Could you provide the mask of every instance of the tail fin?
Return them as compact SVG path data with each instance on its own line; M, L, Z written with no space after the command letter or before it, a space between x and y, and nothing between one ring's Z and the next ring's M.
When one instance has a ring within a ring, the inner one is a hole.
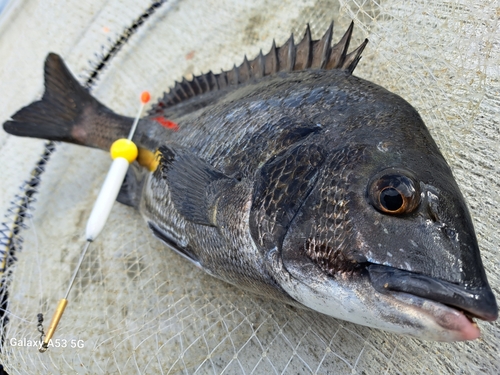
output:
M72 75L60 56L50 52L45 61L45 91L42 99L23 108L13 115L11 120L4 123L3 127L6 132L14 135L47 139L67 142L105 149L109 149L110 145L115 139L126 136L133 121L129 118L117 115L95 99L78 82Z

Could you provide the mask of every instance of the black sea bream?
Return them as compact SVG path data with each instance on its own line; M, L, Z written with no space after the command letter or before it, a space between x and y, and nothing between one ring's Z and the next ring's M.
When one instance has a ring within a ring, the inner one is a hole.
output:
M140 147L139 163L148 164L152 172L135 162L125 180L118 201L139 209L152 233L172 249L213 276L250 291L356 323L425 339L446 341L476 339L480 332L472 317L490 321L497 319L498 308L483 267L471 218L450 169L416 110L400 97L379 86L352 75L367 41L348 54L352 25L338 44L331 47L332 25L320 41L312 41L309 27L300 43L295 44L293 36L280 49L273 46L270 52L220 74L209 73L177 84L141 119L133 141ZM93 98L73 77L59 56L49 53L45 65L45 92L42 99L18 111L3 127L8 133L63 141L108 150L113 141L128 135L133 119L117 115ZM178 132L161 125L178 123ZM144 162L156 152L158 162Z

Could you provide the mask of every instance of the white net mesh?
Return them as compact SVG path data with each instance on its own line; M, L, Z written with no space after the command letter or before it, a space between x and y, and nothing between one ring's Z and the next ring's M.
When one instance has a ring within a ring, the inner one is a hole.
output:
M106 153L69 145L58 145L41 179L34 215L23 222L30 228L21 230L22 247L8 277L8 321L4 327L5 340L0 359L9 374L61 373L104 374L154 373L247 374L352 374L497 374L500 367L500 323L480 323L482 338L473 342L445 344L424 342L340 321L309 311L297 309L251 295L204 274L154 239L138 214L128 207L116 204L104 232L91 247L69 299L69 305L54 337L60 344L42 355L25 340L38 340L37 313L42 312L48 321L65 290L82 248L85 222L110 163ZM496 1L394 1L260 0L251 2L182 0L165 3L139 30L109 64L92 93L120 114L135 115L138 92L148 88L156 98L178 78L230 66L269 48L274 37L278 45L284 42L292 31L300 37L309 22L314 36L319 38L332 19L336 22L335 39L342 35L352 18L356 24L354 46L366 36L371 40L355 73L382 85L404 97L418 109L449 162L471 208L487 273L497 299L500 295L500 264L498 258L500 211L499 140L500 82L500 3ZM115 0L72 3L64 6L54 1L22 1L0 24L0 91L14 93L0 104L0 123L42 92L42 61L49 50L61 53L73 71L83 77L102 50L150 4ZM21 152L25 160L1 183L3 208L13 196L12 184L18 186L28 175L41 149L41 142L15 139L0 133L0 165L8 170Z

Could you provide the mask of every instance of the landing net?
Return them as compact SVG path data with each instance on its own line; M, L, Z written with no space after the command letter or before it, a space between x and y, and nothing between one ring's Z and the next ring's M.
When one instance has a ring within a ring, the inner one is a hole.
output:
M480 323L482 339L464 343L430 343L379 331L291 307L247 293L204 274L153 238L139 214L117 203L103 233L91 247L70 297L70 302L54 338L60 343L42 355L28 343L39 338L37 314L43 312L45 329L69 281L83 245L85 223L111 161L106 153L62 143L46 150L44 141L17 139L0 132L0 164L5 177L0 181L2 224L0 240L5 255L1 300L3 341L0 360L9 374L130 374L135 373L198 374L497 374L500 367L500 323ZM352 47L368 37L370 41L354 74L378 83L405 98L417 108L448 161L470 207L488 277L496 295L500 297L499 229L500 221L500 127L500 3L496 1L339 1L315 0L197 1L193 0L165 1L128 36L127 31L152 3L127 0L98 0L61 5L53 0L12 2L0 16L0 92L9 93L0 103L0 123L21 107L42 96L42 62L49 51L59 52L83 84L92 75L116 41L126 34L125 41L93 78L92 94L115 111L132 117L136 112L138 92L147 89L157 98L176 80L211 70L226 69L271 47L273 37L280 46L293 31L297 41L309 22L314 38L319 38L334 19L336 41L353 19L356 23ZM15 189L24 180L21 191Z

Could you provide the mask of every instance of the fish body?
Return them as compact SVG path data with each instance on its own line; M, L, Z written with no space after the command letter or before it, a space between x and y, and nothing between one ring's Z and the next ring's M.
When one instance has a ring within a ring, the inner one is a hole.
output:
M498 319L498 308L484 271L470 214L450 169L416 110L400 97L375 84L351 75L367 41L347 55L352 25L338 44L331 47L332 26L320 41L311 41L309 28L301 42L295 45L293 35L285 45L255 59L218 75L210 73L179 83L141 119L133 140L144 153L158 152L158 164L152 172L134 163L122 187L118 200L139 210L153 234L178 253L217 278L253 292L353 322L424 339L446 341L474 339L480 335L472 316L489 321ZM60 140L108 150L113 141L127 135L133 120L114 113L79 86L59 56L50 53L45 64L46 90L43 99L20 110L3 127L8 133ZM179 125L178 132L161 126L167 118Z

